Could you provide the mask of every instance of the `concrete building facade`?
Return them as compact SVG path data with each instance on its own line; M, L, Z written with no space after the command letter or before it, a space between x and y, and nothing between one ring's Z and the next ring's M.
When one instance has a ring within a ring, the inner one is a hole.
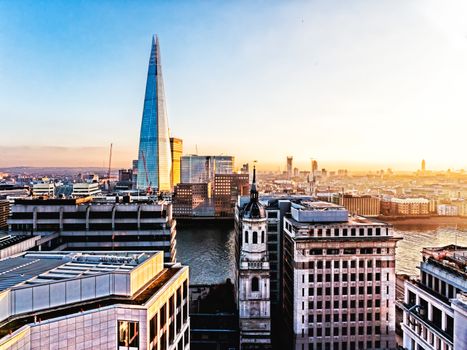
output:
M10 233L14 235L33 235L41 237L41 249L63 249L88 251L93 250L164 250L166 262L174 262L176 258L176 221L172 217L172 204L165 201L154 202L146 200L141 202L131 202L129 198L125 204L117 198L112 201L96 202L88 198L78 199L20 199L15 201L12 207L12 214L8 221Z
M395 349L395 249L398 238L393 237L392 229L389 225L358 216L348 216L347 210L340 206L325 202L302 202L298 204L292 203L291 213L284 220L283 265L283 315L288 333L293 340L290 348L298 350L306 349L321 350L329 349L344 350L371 349Z
M439 349L446 350L467 349L467 275L466 271L467 263L467 247L460 247L452 245L438 248L426 248L422 250L423 259L420 265L420 279L409 279L405 281L404 301L399 303L404 312L402 325L403 335L403 345L406 350L418 350L422 349L431 350Z

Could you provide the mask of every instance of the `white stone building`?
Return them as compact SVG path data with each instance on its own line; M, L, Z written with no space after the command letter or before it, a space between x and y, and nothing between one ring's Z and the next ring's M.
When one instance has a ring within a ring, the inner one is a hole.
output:
M391 226L378 221L356 216L350 216L344 207L325 202L301 202L292 204L291 213L284 218L283 270L283 315L287 331L293 342L289 348L296 350L346 350L369 349L392 349L396 348L395 337L395 250L398 238L393 237Z
M238 279L237 286L239 315L240 345L240 350L257 349L271 349L271 312L270 289L270 271L267 246L267 217L265 209L258 199L258 193L256 187L256 174L254 169L253 182L251 188L250 201L241 212L239 243L240 248L238 260Z
M405 349L412 350L462 350L467 349L467 288L467 248L452 245L439 248L426 248L422 250L423 260L420 265L420 278L405 281L404 301L400 303L404 313L402 326L403 334L403 345Z

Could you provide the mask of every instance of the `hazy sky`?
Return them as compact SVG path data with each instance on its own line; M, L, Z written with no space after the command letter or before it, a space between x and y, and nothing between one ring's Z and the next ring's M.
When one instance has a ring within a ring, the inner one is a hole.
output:
M321 167L365 168L369 166L399 169L417 169L423 157L431 169L467 168L467 1L391 0L385 1L29 1L0 0L0 165L101 166L107 163L109 143L114 143L114 167L127 167L136 156L152 33L159 34L171 134L184 139L185 153L194 153L197 144L200 154L220 153L236 155L238 162L257 160L264 166L284 167L286 155L293 155L298 167L308 168L310 157L317 158Z

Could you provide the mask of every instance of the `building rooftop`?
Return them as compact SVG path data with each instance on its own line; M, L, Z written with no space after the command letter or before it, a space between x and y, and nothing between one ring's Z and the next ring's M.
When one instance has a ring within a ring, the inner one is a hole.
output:
M462 275L467 276L467 247L460 246L454 245L449 245L442 247L438 247L424 248L422 251L424 261L428 261L437 263L442 265L442 266Z
M101 253L85 252L87 253L71 252L27 252L17 256L0 260L0 291L9 289L48 283L52 283L64 280L117 271L129 271L133 269L138 265L148 259L154 253L111 252Z
M120 204L137 203L160 204L167 204L167 201L162 200L158 198L154 198L146 196L130 196L126 199L125 196L93 196L95 197L87 196L89 197L73 198L46 198L48 197L41 198L33 197L21 198L15 199L14 203L20 205L43 205L58 206L90 204Z

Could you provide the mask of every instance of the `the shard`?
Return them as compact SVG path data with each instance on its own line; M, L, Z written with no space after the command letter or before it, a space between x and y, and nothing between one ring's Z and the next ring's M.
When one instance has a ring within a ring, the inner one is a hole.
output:
M151 188L152 191L171 191L171 163L170 140L165 100L165 96L161 65L159 44L157 36L153 36L147 79L141 127L138 157L138 166L137 189L146 189Z

